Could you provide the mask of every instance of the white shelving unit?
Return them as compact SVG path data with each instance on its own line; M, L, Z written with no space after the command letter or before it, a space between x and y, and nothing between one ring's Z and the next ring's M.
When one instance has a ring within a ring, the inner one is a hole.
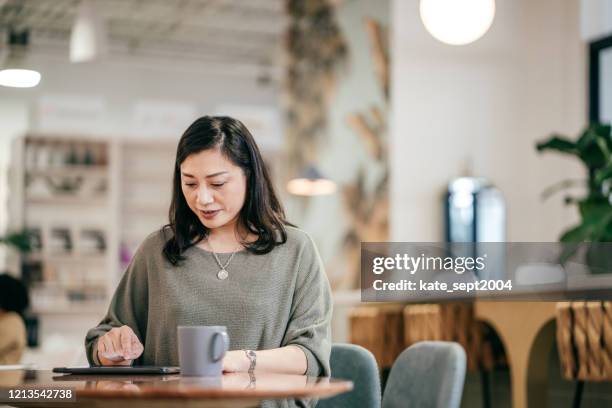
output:
M31 296L31 308L34 313L49 313L53 311L82 310L85 304L89 308L102 310L107 306L109 287L108 273L117 253L110 245L113 232L110 221L113 216L109 198L114 187L110 179L110 170L112 161L110 144L108 140L75 136L30 134L15 141L13 148L11 203L10 211L12 227L16 229L27 228L37 237L35 250L22 259L22 277L29 287Z
M40 246L22 260L22 277L30 286L33 313L44 315L62 315L80 311L100 316L105 310L130 257L146 236L166 223L171 194L171 184L176 140L125 140L114 138L96 138L80 135L30 134L15 141L12 154L10 205L11 225L13 229L26 228L36 233Z

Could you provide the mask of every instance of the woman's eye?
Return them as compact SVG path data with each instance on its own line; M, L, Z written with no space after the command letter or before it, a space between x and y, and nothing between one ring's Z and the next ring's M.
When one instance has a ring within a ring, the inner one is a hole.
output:
M220 187L224 185L226 183L213 183L212 186L216 187Z
M197 185L193 183L186 183L185 185L189 187L194 187Z

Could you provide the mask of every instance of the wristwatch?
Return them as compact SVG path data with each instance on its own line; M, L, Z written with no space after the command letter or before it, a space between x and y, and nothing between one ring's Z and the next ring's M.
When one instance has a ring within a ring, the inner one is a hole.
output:
M252 350L244 350L245 353L250 362L250 367L249 365L248 373L253 373L254 370L256 365L256 352Z

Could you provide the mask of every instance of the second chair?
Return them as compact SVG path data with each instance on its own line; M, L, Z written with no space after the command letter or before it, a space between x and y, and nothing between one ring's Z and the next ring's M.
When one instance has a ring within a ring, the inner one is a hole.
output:
M382 404L382 408L402 408L406 407L429 408L458 408L461 402L466 370L466 353L458 343L437 341L424 341L414 344L403 351L393 364L385 389Z

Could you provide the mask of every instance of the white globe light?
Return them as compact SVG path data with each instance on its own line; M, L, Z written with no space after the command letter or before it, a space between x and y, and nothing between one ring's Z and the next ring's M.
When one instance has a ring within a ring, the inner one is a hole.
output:
M420 13L421 19L428 32L435 38L442 42L453 45L462 45L470 43L478 39L486 33L492 24L495 14L495 0L420 0Z
M37 71L25 69L4 69L0 71L0 86L12 87L25 88L33 87L37 86L41 78L41 74Z

